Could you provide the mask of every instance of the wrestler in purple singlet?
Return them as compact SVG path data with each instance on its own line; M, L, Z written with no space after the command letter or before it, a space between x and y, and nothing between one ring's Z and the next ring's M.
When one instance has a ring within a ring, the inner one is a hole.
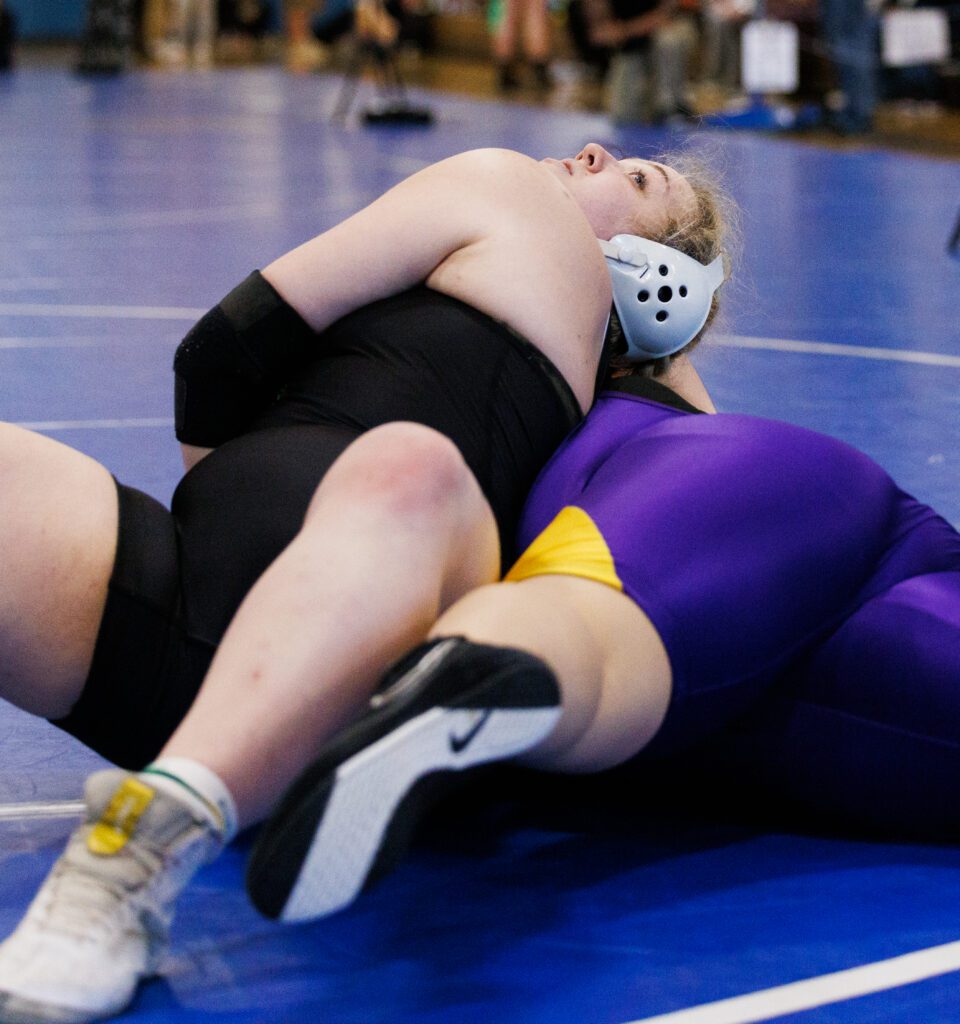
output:
M623 588L654 623L668 652L673 670L673 695L666 721L649 749L670 754L751 711L733 730L756 763L799 796L817 799L824 788L838 809L875 800L878 819L890 812L891 788L901 791L904 813L918 820L935 812L917 800L917 789L928 794L960 826L956 795L960 777L960 535L931 509L905 494L874 461L840 441L784 423L733 414L702 415L658 383L635 377L615 381L542 472L529 498L519 532L521 550L541 533L565 505L587 512L605 541Z

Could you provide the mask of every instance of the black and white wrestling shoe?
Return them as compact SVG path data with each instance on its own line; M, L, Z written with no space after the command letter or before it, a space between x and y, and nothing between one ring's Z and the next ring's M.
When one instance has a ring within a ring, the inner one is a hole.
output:
M518 650L476 644L457 637L427 642L400 661L386 676L363 719L336 738L290 788L273 816L262 826L247 867L246 886L253 904L266 916L295 922L329 915L349 905L359 893L395 865L418 818L424 796L440 776L523 754L551 733L561 714L559 687L552 671L539 658Z

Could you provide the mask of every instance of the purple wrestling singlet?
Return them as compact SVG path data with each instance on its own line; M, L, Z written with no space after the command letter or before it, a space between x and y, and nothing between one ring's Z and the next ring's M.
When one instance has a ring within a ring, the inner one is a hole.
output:
M699 415L658 385L635 377L613 383L542 472L528 499L520 529L519 549L527 549L509 578L551 573L582 575L618 587L641 607L660 633L672 663L673 691L670 712L651 749L665 754L714 733L770 694L837 703L900 721L908 704L916 730L930 734L939 720L960 739L960 535L931 509L904 493L874 461L840 441L787 424L738 414ZM804 742L798 735L794 755L801 756Z

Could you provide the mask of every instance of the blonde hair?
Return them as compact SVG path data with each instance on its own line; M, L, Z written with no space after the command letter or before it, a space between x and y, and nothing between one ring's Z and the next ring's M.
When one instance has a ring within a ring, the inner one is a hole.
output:
M739 211L720 183L720 176L704 157L681 152L664 154L656 159L682 174L691 187L695 200L692 212L681 220L671 219L661 233L650 239L673 247L706 265L718 256L722 257L726 282L733 271L734 255L739 247ZM626 349L615 311L611 315L612 343L615 349L609 365L610 376L624 376L632 373L647 376L662 375L676 356L691 351L701 340L717 316L722 285L714 294L705 324L690 342L674 355L642 363L629 363L624 356Z

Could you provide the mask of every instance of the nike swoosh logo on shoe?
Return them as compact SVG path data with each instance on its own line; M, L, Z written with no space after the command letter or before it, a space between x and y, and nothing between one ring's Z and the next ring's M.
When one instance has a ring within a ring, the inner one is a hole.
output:
M493 712L494 708L488 708L483 711L481 715L474 724L464 735L459 737L452 733L449 737L450 750L455 753L459 753L465 750L489 720Z

